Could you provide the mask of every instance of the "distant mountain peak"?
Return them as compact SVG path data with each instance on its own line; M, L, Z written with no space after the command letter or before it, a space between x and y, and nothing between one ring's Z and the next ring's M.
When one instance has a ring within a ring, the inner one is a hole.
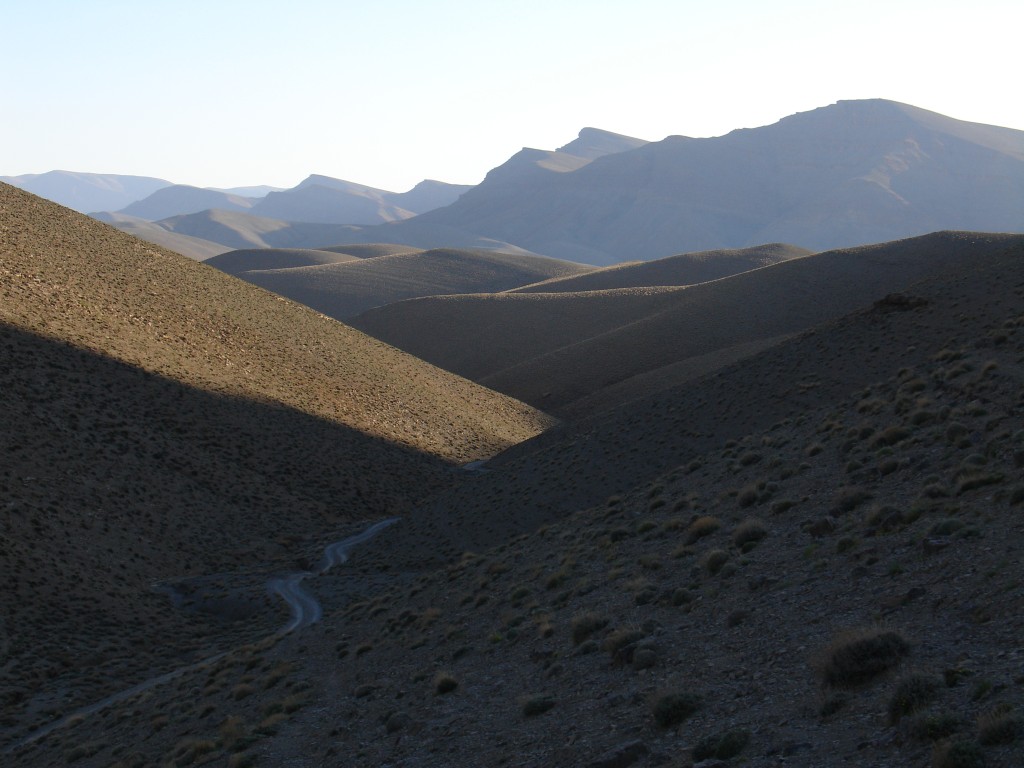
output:
M638 148L645 145L648 141L592 127L584 127L579 133L577 138L571 142L559 148L557 152L587 159L592 159L609 154L613 154Z

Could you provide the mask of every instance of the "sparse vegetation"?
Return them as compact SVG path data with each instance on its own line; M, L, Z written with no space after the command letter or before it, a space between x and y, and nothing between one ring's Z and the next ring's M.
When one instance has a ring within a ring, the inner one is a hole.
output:
M914 712L934 700L942 684L941 679L934 675L921 672L912 672L901 678L898 682L888 704L888 715L890 723L894 724L899 722L901 718Z

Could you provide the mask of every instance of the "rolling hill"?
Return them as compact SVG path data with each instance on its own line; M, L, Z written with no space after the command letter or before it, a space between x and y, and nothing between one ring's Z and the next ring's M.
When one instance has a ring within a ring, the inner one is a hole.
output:
M98 214L96 218L137 232L151 242L162 236L151 229L155 227L175 235L184 235L204 242L200 244L205 251L220 246L225 250L260 248L300 248L321 249L335 245L371 245L381 242L393 242L412 250L419 249L415 242L428 242L449 243L446 247L470 249L485 249L523 255L535 255L513 245L441 227L422 227L406 232L411 242L403 240L366 240L362 233L378 230L345 225L286 221L258 216L241 212L212 209L193 214L177 216L151 223L152 227L139 227L136 221L123 222L118 214ZM192 256L196 251L185 254Z
M557 293L657 286L684 286L714 280L810 254L808 250L785 244L770 244L745 249L689 253L646 262L631 262L608 267L572 277L556 278L513 290L513 292L540 293Z
M359 260L356 256L331 251L314 249L268 249L258 248L229 251L206 260L207 264L229 274L237 276L250 270L282 269L340 263Z
M302 265L295 261L310 260L306 255L287 257L295 252L270 251L265 257L267 266L254 266L244 271L239 270L240 263L228 253L209 262L220 269L223 262L229 262L229 271L242 279L303 304L336 319L344 320L374 307L411 298L459 293L501 291L556 276L576 275L587 272L587 268L577 264L539 257L480 251L436 249L383 255L362 259L329 252L319 259L319 263ZM245 260L260 258L260 251L245 252Z
M685 288L635 289L566 293L516 293L415 299L372 310L350 321L354 326L412 354L554 413L576 413L573 406L604 407L644 393L648 384L665 385L665 378L639 378L660 371L672 379L707 372L707 362L721 363L759 350L761 345L845 314L928 276L1000 252L1023 239L1014 235L977 235L970 233L938 233L891 243L821 253Z
M431 225L505 241L537 253L599 265L657 258L688 251L746 247L765 242L791 242L817 251L897 239L943 229L1024 232L1024 132L958 120L894 101L878 100L846 101L787 117L772 125L734 131L721 137L696 139L678 136L601 157L575 168L566 163L545 174L546 152L525 149L450 206L421 215L414 222L389 225L377 233L362 232L367 239L403 242L403 234Z
M0 469L5 531L0 547L0 570L5 586L0 607L0 740L8 746L71 707L232 646L279 624L281 607L267 598L259 574L292 567L314 543L358 521L402 513L422 495L453 482L453 465L486 457L539 431L551 421L524 405L442 372L310 310L7 185L0 185L0 383L5 393L0 410ZM233 597L244 582L259 585L252 597ZM205 579L237 570L235 580Z

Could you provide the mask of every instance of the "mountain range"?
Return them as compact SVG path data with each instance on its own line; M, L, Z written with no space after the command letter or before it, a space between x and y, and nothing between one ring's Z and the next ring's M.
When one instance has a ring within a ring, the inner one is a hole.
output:
M116 211L103 218L196 251L190 259L13 186L0 182L0 764L13 768L191 766L583 766L587 768L900 766L1020 768L1024 743L1024 233L945 229L940 222L1014 215L1021 132L962 123L890 101L848 102L714 139L638 140L590 129L556 152L526 150L442 207L375 225L303 222L214 208L152 221ZM269 202L288 206L305 195L342 204L427 208L454 191L428 184L402 203L350 182L320 177ZM830 231L850 240L926 222L934 214L935 231L834 248L814 240ZM629 249L634 256L601 266L529 252L545 242L602 263ZM753 242L671 246L689 232L697 243L745 233ZM217 199L259 202L259 190L213 190ZM197 195L167 184L167 201ZM803 239L774 236L799 221Z
M442 247L487 248L537 254L595 265L659 258L684 252L747 247L769 242L786 242L817 251L908 237L940 230L1024 231L1024 131L966 122L898 102L875 99L846 101L787 117L772 125L738 130L715 138L670 137L653 143L592 128L583 129L576 140L554 151L524 148L473 188L428 181L401 195L314 174L291 190L273 191L260 198L184 187L157 190L151 199L105 210L145 219L162 229L205 240L211 234L201 222L180 218L216 209L296 224L338 224L338 230L319 232L328 240L303 239L265 244L274 247L317 247L346 243L388 242L426 249ZM108 214L102 218L146 237L154 228ZM237 249L237 239L213 237L212 242ZM207 245L188 255L204 258L212 249Z

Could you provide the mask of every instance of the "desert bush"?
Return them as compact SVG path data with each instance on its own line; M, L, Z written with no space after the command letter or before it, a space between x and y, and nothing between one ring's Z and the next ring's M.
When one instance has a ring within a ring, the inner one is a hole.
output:
M935 698L942 684L941 679L934 675L921 672L911 672L900 679L889 701L887 710L890 724L896 724L903 717L914 712L930 702Z
M828 645L821 656L818 664L819 672L825 684L836 687L851 687L864 683L893 668L910 652L910 643L898 632L877 628L868 628L841 634Z
M584 611L575 615L572 619L570 624L572 641L574 645L578 645L583 642L596 632L604 628L609 623L607 618L593 611Z
M662 691L651 697L650 704L651 711L657 724L664 729L680 724L699 709L700 703L700 698L691 693L674 691Z
M712 759L727 760L739 754L749 743L750 735L748 730L736 729L724 733L706 736L699 740L692 752L692 759L697 762Z
M243 720L237 716L228 716L221 724L218 729L222 746L229 751L238 751L246 746L248 742L248 732Z
M710 516L702 516L694 520L687 529L686 534L686 543L691 544L715 532L721 527L721 523L717 518Z
M984 713L978 717L977 724L979 742L984 745L994 745L1011 743L1018 739L1024 732L1024 719L1009 707L998 707Z
M841 489L837 495L833 506L833 510L838 513L843 514L853 511L858 506L871 498L871 494L863 488L858 486L849 486Z
M993 473L977 471L969 471L960 475L956 483L955 492L957 495L989 485L1001 483L1005 480L1005 476L1000 473Z
M768 531L765 525L761 520L754 518L748 518L741 523L733 532L732 537L732 541L735 546L739 548L743 548L745 544L758 542L767 536Z
M729 559L729 555L726 551L719 549L714 549L706 552L700 557L699 564L709 575L714 575L719 572Z
M932 713L917 715L910 719L908 731L912 737L924 741L937 741L948 737L959 731L963 723L960 717L950 713Z
M613 631L604 641L603 648L613 656L620 650L641 640L646 636L640 629L625 627Z
M872 446L876 448L887 446L892 446L910 437L910 432L905 428L898 426L890 426L875 436L872 442Z
M434 679L434 687L436 694L441 695L447 694L456 690L459 684L456 678L448 672L441 671L437 673Z
M526 696L521 703L521 708L522 714L526 717L532 717L540 715L552 709L555 705L555 701L552 697L545 695Z
M737 495L737 503L742 509L753 505L759 500L761 494L756 484L750 484L740 489Z
M795 506L797 502L791 499L783 499L773 503L770 508L771 514L776 515L784 513Z

